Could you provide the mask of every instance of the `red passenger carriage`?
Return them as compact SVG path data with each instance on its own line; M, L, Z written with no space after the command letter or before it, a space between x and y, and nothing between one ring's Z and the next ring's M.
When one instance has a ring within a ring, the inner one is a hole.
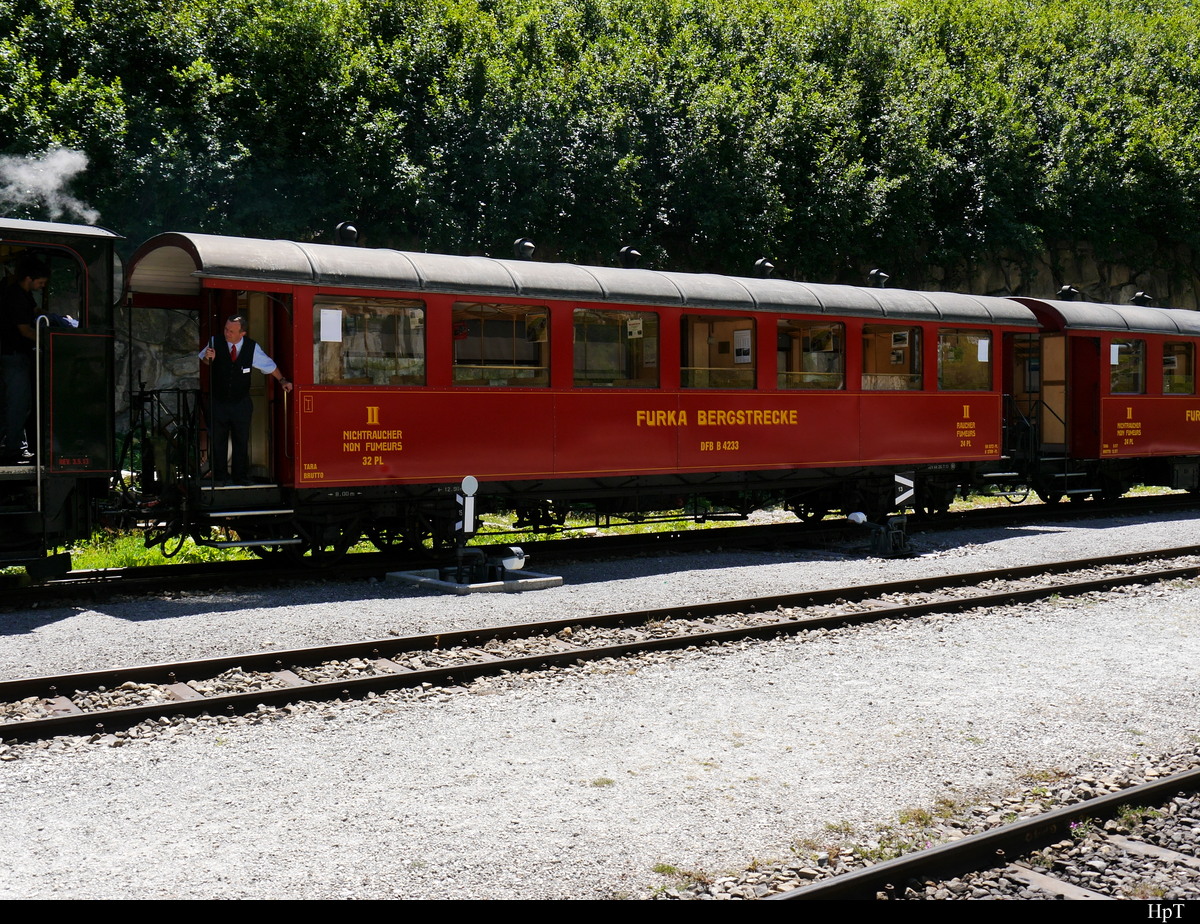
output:
M697 496L742 513L764 503L782 503L809 517L834 509L893 510L896 475L915 480L915 505L940 509L983 468L1003 468L1005 367L998 355L1006 337L1037 332L1033 313L1011 300L730 277L449 256L169 233L145 243L130 265L135 305L196 310L199 340L207 340L229 314L246 315L253 335L296 382L290 400L264 390L259 397L252 457L260 484L248 490L192 492L186 528L224 525L261 543L281 532L263 510L276 509L307 546L344 545L361 534L418 541L449 516L448 496L466 474L479 478L483 501L522 511L529 523L553 523L570 505L635 516Z
M1036 341L1017 343L1013 349L1015 400L1037 424L1040 437L1032 479L1045 499L1080 498L1093 494L1115 498L1138 482L1192 490L1200 486L1200 398L1196 390L1197 346L1200 342L1200 313L1183 310L1019 298L1040 320L1044 331Z

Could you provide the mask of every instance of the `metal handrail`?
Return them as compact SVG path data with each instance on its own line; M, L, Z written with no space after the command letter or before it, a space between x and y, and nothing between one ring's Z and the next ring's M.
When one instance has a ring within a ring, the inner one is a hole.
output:
M289 460L293 460L293 454L291 450L291 423L289 403L290 401L290 392L285 389L281 389L283 393L284 437L284 457ZM293 389L297 386L293 382ZM278 479L278 472L275 477ZM277 479L276 483L280 483Z
M34 465L36 476L37 511L39 515L43 514L43 468L45 461L45 454L42 437L42 378L41 374L42 336L43 326L48 332L51 320L43 313L35 319L35 340L33 366L35 403L34 410Z

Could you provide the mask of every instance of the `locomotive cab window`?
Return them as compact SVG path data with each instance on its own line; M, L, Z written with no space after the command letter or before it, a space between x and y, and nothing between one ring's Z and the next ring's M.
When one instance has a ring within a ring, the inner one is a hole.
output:
M984 330L941 329L938 335L938 390L990 390L992 386L991 334Z
M1163 394L1195 394L1194 363L1195 359L1194 344L1185 342L1166 342L1164 346L1163 363Z
M754 324L751 318L705 315L688 315L681 318L681 386L687 388L751 388L755 387Z
M0 246L0 285L12 279L25 261L32 261L47 271L47 282L44 288L30 292L37 306L37 313L72 318L86 326L89 321L87 314L87 267L73 251L51 246L29 247L18 244Z
M921 345L921 329L916 327L906 327L864 324L862 343L863 357L862 390L920 390L922 386Z
M549 386L549 343L548 312L545 307L516 305L456 302L452 313L455 384L475 386Z
M602 387L655 388L659 384L658 361L658 315L650 312L574 309L574 386L579 387Z
M1146 390L1146 348L1145 341L1140 339L1114 339L1110 346L1110 394L1144 394Z
M319 296L314 299L313 316L314 331L313 380L315 384L390 385L421 385L425 383L425 310L423 302L412 300L334 296Z
M824 322L817 323L797 320L778 320L778 370L777 387L781 389L842 389L844 385L845 352L844 347L844 324Z

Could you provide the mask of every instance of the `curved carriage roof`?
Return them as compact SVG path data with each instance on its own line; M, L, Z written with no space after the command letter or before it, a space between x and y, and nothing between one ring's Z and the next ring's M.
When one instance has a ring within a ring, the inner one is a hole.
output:
M566 299L585 302L742 310L787 310L830 315L1036 327L1038 322L1029 310L1009 299L891 289L874 289L741 277L469 257L168 232L143 244L130 263L131 289L136 293L175 295L198 294L205 279L380 290L533 299Z
M1015 299L1028 307L1052 330L1090 330L1129 333L1172 334L1200 336L1200 313L1192 310L1115 305L1022 297Z
M0 217L0 241L7 237L43 239L48 235L67 235L79 237L93 237L120 240L124 237L112 231L98 226L48 222Z

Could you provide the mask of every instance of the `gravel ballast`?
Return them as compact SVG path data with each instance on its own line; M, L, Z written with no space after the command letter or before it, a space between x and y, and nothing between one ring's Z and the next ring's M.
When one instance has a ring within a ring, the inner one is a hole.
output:
M966 801L1019 788L1023 778L1188 747L1200 738L1200 586L1182 582L984 613L936 617L478 681L465 688L400 692L358 702L292 707L245 719L172 722L144 740L90 743L68 738L38 747L0 748L1 897L594 898L640 896L679 884L671 869L715 876L838 838L827 826L867 833L907 808ZM315 585L258 593L217 593L0 615L0 677L10 677L604 612L1086 557L1200 541L1200 516L1173 514L1146 521L1131 517L913 537L920 558L888 562L842 551L708 554L561 567L565 586L527 594L448 598L383 584Z

